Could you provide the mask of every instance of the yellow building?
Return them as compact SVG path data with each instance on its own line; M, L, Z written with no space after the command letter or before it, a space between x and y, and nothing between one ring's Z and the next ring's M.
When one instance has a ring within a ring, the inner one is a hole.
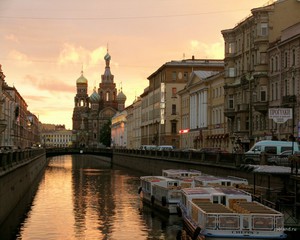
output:
M180 148L185 149L219 148L223 150L228 149L230 144L227 126L227 119L224 118L224 73L221 71L194 71L189 81L184 89L178 93L181 100L181 113Z
M191 59L167 62L156 71L148 77L149 82L149 86L140 97L142 97L141 110L141 145L172 145L179 149L180 145L180 141L179 132L181 124L180 111L180 99L176 93L184 88L190 78L191 73L196 70L201 70L218 71L223 69L223 60L198 59L193 58Z
M51 130L42 132L41 136L42 140L42 145L45 147L55 147L60 148L71 147L72 143L72 130L60 129L62 130Z

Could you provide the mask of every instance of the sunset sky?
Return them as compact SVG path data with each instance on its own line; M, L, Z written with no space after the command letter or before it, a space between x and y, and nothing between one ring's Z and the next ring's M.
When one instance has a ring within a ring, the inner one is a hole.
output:
M76 91L76 80L80 77L82 68L88 81L89 96L94 86L98 88L105 65L104 56L108 48L111 58L111 71L114 75L118 91L122 85L124 93L127 97L126 106L131 105L137 95L138 97L148 85L147 77L168 61L189 58L193 55L197 58L210 58L224 59L224 44L221 30L233 28L237 24L251 14L251 9L265 5L269 1L265 0L155 0L148 1L140 0L50 0L0 0L0 62L8 85L15 86L28 105L28 110L37 115L42 123L65 124L68 129L72 129L72 116Z

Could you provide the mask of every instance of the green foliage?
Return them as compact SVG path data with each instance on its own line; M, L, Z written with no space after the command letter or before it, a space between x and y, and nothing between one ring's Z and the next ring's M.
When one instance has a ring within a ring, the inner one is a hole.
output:
M111 143L111 120L108 120L103 126L100 130L100 139L99 139L101 143L107 147L110 147Z

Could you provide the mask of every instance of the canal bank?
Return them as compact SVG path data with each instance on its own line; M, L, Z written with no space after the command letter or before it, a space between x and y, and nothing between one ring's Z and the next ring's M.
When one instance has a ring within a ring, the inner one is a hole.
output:
M13 152L1 153L0 160L0 206L0 226L5 222L12 212L18 205L32 186L36 181L36 180L43 172L48 163L44 149L34 149L30 150L20 151Z
M140 172L144 175L161 175L163 169L170 169L174 168L181 169L193 169L198 170L204 173L219 176L234 176L247 179L249 183L249 189L247 186L247 191L251 193L254 200L262 203L267 206L278 210L284 213L285 217L285 227L291 230L292 233L300 231L300 212L298 195L299 191L299 176L295 176L290 173L290 168L286 168L284 172L279 166L253 165L249 165L241 164L239 159L216 157L212 161L211 156L203 157L175 157L170 155L177 153L167 154L159 154L164 156L158 156L158 152L152 155L150 154L138 152L114 151L112 161L112 165L126 167Z

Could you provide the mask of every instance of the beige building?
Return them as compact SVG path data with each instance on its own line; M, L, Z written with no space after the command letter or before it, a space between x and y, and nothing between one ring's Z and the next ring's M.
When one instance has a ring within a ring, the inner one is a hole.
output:
M183 89L187 83L193 71L200 70L219 71L223 69L223 60L195 59L194 57L191 59L167 62L156 71L148 77L149 82L149 86L140 97L142 97L141 110L141 141L143 145L151 144L158 145L172 145L179 149L180 146L180 141L179 132L181 124L180 109L180 99L177 94L177 92Z
M51 130L45 131L41 133L42 142L42 146L47 148L48 147L62 148L69 147L72 145L72 130L61 129L57 129L55 130Z
M127 133L127 148L130 149L139 149L141 145L141 97L137 97L131 105L126 108L127 112L126 122L127 128L126 127Z
M300 2L296 0L281 0L260 8L256 8L251 10L252 15L238 24L232 29L223 30L222 32L225 42L225 109L224 114L228 118L230 125L229 129L230 133L231 141L237 144L244 151L248 149L254 142L271 137L274 129L270 126L268 116L270 92L269 69L269 63L268 52L272 42L280 38L283 30L299 22L300 18Z
M220 71L194 71L189 81L184 89L178 93L181 100L181 116L180 147L183 149L189 148L198 149L210 147L216 148L220 148L224 150L228 148L230 144L229 140L229 136L227 128L227 120L224 116L224 73Z
M127 115L128 117L127 109L124 110L120 112L118 112L112 117L111 124L111 145L112 147L121 148L127 148L127 139L128 141L127 134Z
M269 127L271 130L272 137L276 139L289 139L292 135L299 138L299 123L300 111L299 106L300 93L299 89L300 87L299 83L300 75L299 68L300 70L300 22L287 28L282 31L281 38L271 44L268 51L270 71L269 72L269 79L270 83L269 88L269 108L289 108L292 112L292 118L285 122L281 122L276 119L269 119Z

